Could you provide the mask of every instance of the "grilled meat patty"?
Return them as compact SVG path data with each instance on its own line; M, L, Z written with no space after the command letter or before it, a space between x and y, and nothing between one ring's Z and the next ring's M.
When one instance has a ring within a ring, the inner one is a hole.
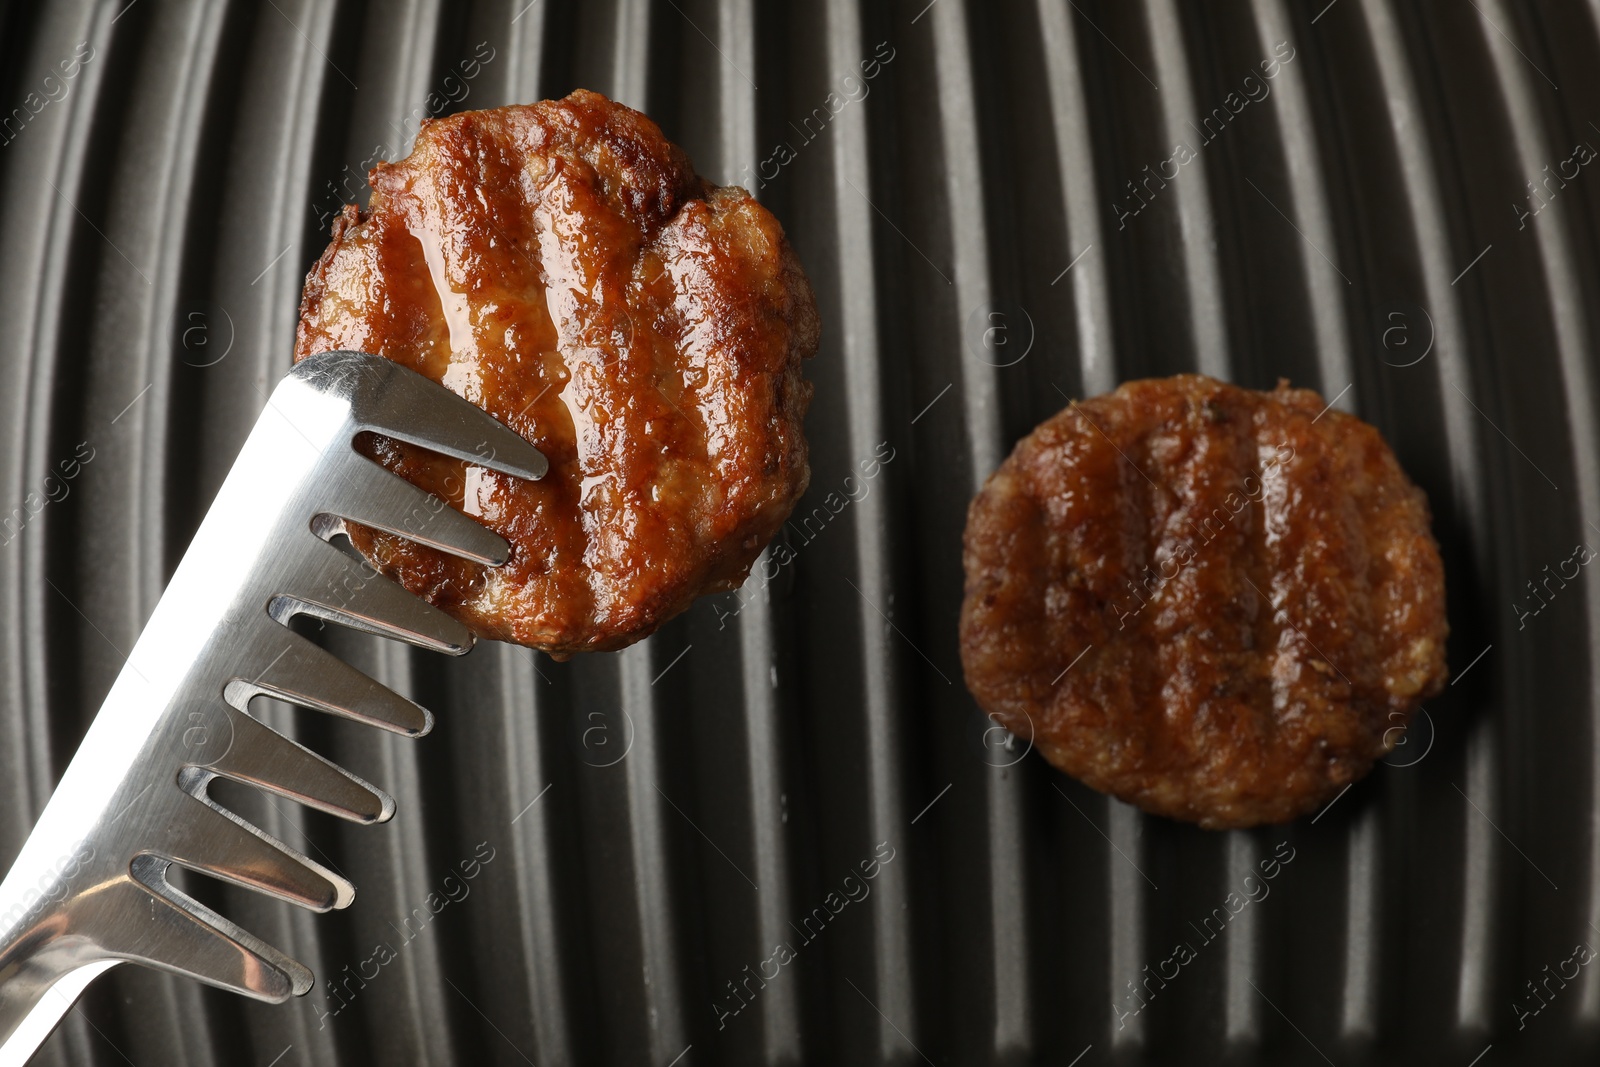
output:
M1443 569L1424 493L1409 480L1377 430L1304 389L1248 390L1196 375L1127 383L1113 393L1068 406L1021 441L971 504L965 538L961 651L968 685L981 707L1063 771L1148 811L1221 829L1285 821L1323 806L1394 745L1420 702L1440 692L1447 675Z
M506 566L488 569L368 528L351 527L351 541L382 571L484 635L565 654L619 648L646 635L702 594L736 587L810 479L802 422L812 391L800 368L817 348L819 326L811 290L777 220L741 188L711 186L648 117L591 92L577 91L563 100L460 114L423 124L410 157L373 168L369 210L346 207L304 287L295 358L333 349L367 350L411 367L491 413L536 445L551 462L548 476L533 484L380 437L368 443L372 457L502 534L513 548Z

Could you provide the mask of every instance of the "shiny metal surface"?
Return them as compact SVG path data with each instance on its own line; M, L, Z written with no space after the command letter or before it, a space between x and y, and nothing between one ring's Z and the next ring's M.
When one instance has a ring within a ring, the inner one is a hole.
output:
M210 797L209 786L221 776L357 823L385 822L396 810L390 795L281 735L250 714L252 700L267 696L409 736L425 734L433 723L427 711L374 682L290 628L302 615L459 656L473 647L470 631L326 540L346 520L359 521L478 562L498 566L510 550L502 538L356 452L356 435L375 431L515 476L540 479L548 464L534 447L477 408L411 371L373 355L335 351L303 360L278 384L49 803L0 887L0 1065L23 1065L92 977L118 962L139 962L272 1003L309 991L312 971L184 892L167 877L174 864L320 912L350 906L355 892L349 881L256 827Z
M794 562L738 592L706 600L634 649L564 662L500 644L445 658L330 628L317 641L438 716L426 745L269 702L264 721L400 798L395 819L367 828L235 791L228 800L255 823L361 887L360 904L325 916L204 878L186 888L331 981L278 1006L125 966L96 981L36 1059L49 1067L750 1064L1478 1066L1592 1064L1600 1053L1600 967L1568 963L1579 941L1600 948L1600 570L1530 593L1600 534L1594 341L1600 329L1600 169L1573 154L1600 138L1600 4L1578 0L818 0L781 5L732 0L0 0L0 120L38 93L22 132L0 144L0 798L0 867L18 853L291 354L299 290L339 203L362 201L368 161L404 155L422 115L599 90L647 111L712 180L745 184L782 220L816 289L824 329L809 417L813 480L789 535ZM1133 378L1201 369L1262 389L1284 375L1378 425L1431 500L1450 584L1452 684L1422 720L1435 726L1313 820L1242 834L1205 834L1105 800L992 736L963 689L956 646L962 524L972 488L1019 437L1066 402ZM1136 1015L1128 993L1285 842L1297 857ZM747 976L884 841L897 858L763 989ZM6 522L83 443L94 460L12 537ZM1295 51L1270 82L1243 82L1283 42ZM70 80L44 81L83 44L94 50ZM445 906L419 932L403 922L431 899ZM868 481L859 467L881 445L895 457ZM1197 153L1159 182L1177 139Z

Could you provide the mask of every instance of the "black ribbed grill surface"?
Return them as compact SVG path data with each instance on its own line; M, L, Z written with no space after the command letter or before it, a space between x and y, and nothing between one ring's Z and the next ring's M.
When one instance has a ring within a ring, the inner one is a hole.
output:
M564 662L492 643L455 662L330 632L330 646L438 713L434 735L411 743L275 706L268 720L397 795L396 821L365 830L239 794L239 810L358 884L352 909L320 918L193 880L195 892L316 970L318 989L276 1008L129 968L95 985L39 1058L46 1065L985 1063L1539 1064L1594 1062L1600 1029L1600 967L1579 962L1600 940L1598 569L1571 562L1600 541L1593 345L1600 298L1600 5L1564 2L957 0L771 6L751 0L392 2L341 0L18 0L0 15L0 521L21 514L0 545L0 863L15 855L290 354L301 279L372 160L404 155L422 115L599 89L650 113L712 179L749 185L785 224L814 283L825 326L811 417L813 484L786 536L794 558L625 652ZM1259 388L1287 376L1378 425L1431 499L1448 569L1454 682L1395 756L1316 819L1247 833L1206 833L1113 804L990 734L962 684L956 643L961 531L969 496L1022 434L1066 403L1131 378L1197 369ZM1248 874L1284 857L1256 900L1233 911Z

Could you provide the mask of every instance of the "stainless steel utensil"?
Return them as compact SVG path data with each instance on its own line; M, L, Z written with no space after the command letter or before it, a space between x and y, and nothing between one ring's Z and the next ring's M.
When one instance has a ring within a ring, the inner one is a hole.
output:
M548 471L545 457L513 431L440 386L388 360L358 352L330 352L302 361L279 383L58 787L0 888L0 1067L24 1064L92 980L122 961L140 962L273 1003L309 991L311 971L171 886L166 876L173 863L319 911L349 906L355 889L345 880L208 799L207 785L218 776L240 781L359 823L385 822L395 811L389 795L277 733L247 714L251 699L262 694L415 737L431 729L431 715L287 628L290 617L308 615L459 656L474 642L467 628L356 561L327 540L349 519L485 564L501 565L510 548L499 536L354 451L356 434L373 431L514 476L538 480Z

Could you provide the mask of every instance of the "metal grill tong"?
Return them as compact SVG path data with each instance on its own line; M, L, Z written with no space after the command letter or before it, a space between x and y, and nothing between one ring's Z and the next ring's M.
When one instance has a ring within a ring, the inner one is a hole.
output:
M427 733L433 723L428 711L373 681L286 625L301 614L456 655L470 651L474 637L463 625L367 568L329 540L351 520L490 566L504 563L510 550L504 539L355 451L356 435L371 431L513 476L539 480L549 469L545 457L520 436L447 389L389 360L359 352L328 352L298 363L277 386L65 774L0 888L0 1067L22 1067L92 980L120 962L139 962L272 1003L310 990L312 972L171 885L166 875L174 864L322 912L351 904L351 883L211 801L206 788L220 775L361 824L387 821L396 810L392 797L250 717L248 703L261 694L412 737Z

